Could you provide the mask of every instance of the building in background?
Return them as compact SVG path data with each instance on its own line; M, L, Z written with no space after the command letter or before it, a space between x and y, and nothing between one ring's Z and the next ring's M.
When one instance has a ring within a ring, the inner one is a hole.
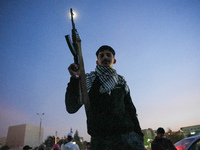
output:
M192 126L182 127L180 128L182 132L183 132L185 136L194 135L199 135L200 133L200 125L196 125Z
M10 148L19 148L25 146L23 145L28 145L32 147L34 147L39 146L39 142L41 144L42 142L44 130L45 129L41 128L41 133L39 136L40 127L26 124L21 124L23 125L10 126L8 130L7 138L6 143ZM41 141L38 140L41 139ZM38 137L41 136L40 138Z

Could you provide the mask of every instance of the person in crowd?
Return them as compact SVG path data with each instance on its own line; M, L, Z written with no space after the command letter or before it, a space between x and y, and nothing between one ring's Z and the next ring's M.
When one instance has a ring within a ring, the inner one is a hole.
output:
M96 52L97 59L95 71L86 74L87 91L89 98L90 105L88 110L86 110L87 120L87 128L88 132L91 136L91 150L114 150L118 149L123 150L144 150L143 138L143 134L137 117L136 109L133 103L130 95L130 91L126 81L123 76L119 75L113 67L116 62L115 55L115 50L111 47L107 45L102 45ZM68 85L65 97L66 110L70 113L76 113L80 109L82 105L79 101L80 99L80 95L79 91L80 69L78 65L73 63L68 68L69 72L71 76L70 81Z
M28 145L25 145L23 148L23 150L31 150L33 148Z
M52 150L61 150L60 145L58 144L54 144Z
M45 150L46 149L46 145L45 144L41 144L38 149L39 150Z
M90 150L90 143L88 142L87 141L85 150Z
M157 135L153 141L152 141L151 145L151 149L154 150L176 150L176 149L172 142L170 142L172 141L168 139L163 135L165 134L165 130L161 127L160 126L157 130Z
M61 146L61 150L80 150L78 145L76 143L72 142L73 138L73 134L72 133L68 133L67 138L68 142L66 144L62 144Z

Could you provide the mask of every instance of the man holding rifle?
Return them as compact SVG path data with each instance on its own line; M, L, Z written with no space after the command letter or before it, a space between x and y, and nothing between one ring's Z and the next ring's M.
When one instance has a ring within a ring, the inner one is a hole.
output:
M91 136L91 150L145 150L143 142L143 136L137 116L135 107L130 96L130 91L128 86L125 80L122 76L118 75L115 69L114 70L112 65L116 63L115 52L111 46L103 45L97 50L96 54L97 58L95 71L93 71L90 73L86 74L87 91L89 98L89 106L87 111L86 109L87 121L87 126L88 132ZM79 65L74 63L69 66L68 70L71 76L70 81L68 85L65 97L66 109L69 113L73 113L77 112L82 105L80 102L80 96L81 98L79 83L80 74L80 70Z

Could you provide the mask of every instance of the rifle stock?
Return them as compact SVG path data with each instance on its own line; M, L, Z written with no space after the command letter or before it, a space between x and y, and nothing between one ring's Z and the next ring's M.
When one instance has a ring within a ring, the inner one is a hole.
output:
M89 102L89 98L87 92L86 78L85 74L84 63L82 53L81 44L81 40L78 33L76 27L75 29L75 24L73 20L73 12L71 7L70 12L71 12L72 30L72 41L71 40L69 35L66 35L65 37L68 44L68 46L71 52L74 57L74 63L78 64L79 66L80 71L79 84L80 99L80 103L83 103L85 107L86 113L87 115L87 110L88 112L90 104ZM72 42L73 41L73 44Z

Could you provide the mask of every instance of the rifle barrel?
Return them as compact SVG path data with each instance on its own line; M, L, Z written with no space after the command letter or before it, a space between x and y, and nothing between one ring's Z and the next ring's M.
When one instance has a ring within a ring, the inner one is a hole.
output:
M72 27L74 30L75 28L75 24L73 18L73 14L74 16L72 8L70 9L71 15Z

